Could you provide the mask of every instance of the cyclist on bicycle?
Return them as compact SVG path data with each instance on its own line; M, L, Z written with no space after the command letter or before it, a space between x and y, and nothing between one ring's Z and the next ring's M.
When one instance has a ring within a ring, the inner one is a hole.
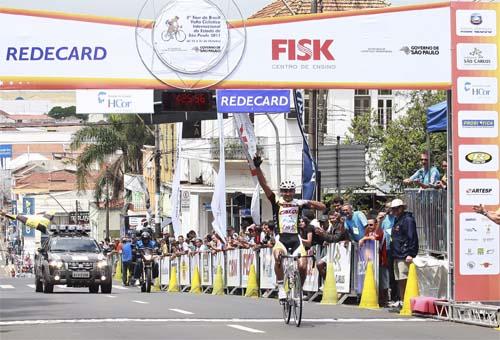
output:
M278 287L278 296L280 300L286 299L286 295L283 282L284 274L281 262L281 255L285 254L294 256L300 254L302 257L307 255L300 236L298 227L302 209L306 207L317 210L323 210L327 207L322 203L318 201L308 200L300 200L294 198L296 186L292 181L285 181L280 184L280 197L277 197L268 185L260 167L262 160L260 156L256 156L253 160L256 170L257 177L260 185L263 189L266 196L272 204L274 219L277 223L275 245L273 248L273 254L275 261L275 271ZM307 269L307 258L303 257L298 260L298 265L302 283L305 281Z
M167 20L166 25L167 23L168 28L167 32L169 33L167 34L173 34L177 32L179 28L179 24L178 22L179 18L180 17L176 16L171 19Z

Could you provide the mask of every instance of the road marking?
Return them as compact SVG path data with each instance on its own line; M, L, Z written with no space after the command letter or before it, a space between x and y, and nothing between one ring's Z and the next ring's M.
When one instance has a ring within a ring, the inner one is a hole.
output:
M106 295L106 297L111 298L116 298L116 296L110 295Z
M8 285L0 285L0 288L5 289L12 289L16 288L12 285L6 284Z
M247 327L239 325L228 325L226 326L230 327L244 331L252 333L266 333L263 331L252 328Z
M36 288L36 285L34 284L29 284L25 285L27 286L34 289Z
M122 286L116 285L112 285L113 288L121 290L128 290L128 288Z
M126 323L130 322L145 323L153 323L157 322L162 323L168 322L169 323L199 322L212 323L283 323L283 319L241 319L237 318L231 319L204 319L200 318L158 319L123 318L105 318L103 319L66 319L44 320L24 320L0 321L0 326L25 325L55 324L72 323ZM302 319L303 322L320 323L362 323L371 322L392 323L433 322L443 322L435 319L407 318L393 318L391 319Z
M187 311L179 309L169 309L169 310L183 314L191 315L194 314L194 313Z
M146 302L138 300L132 300L132 302L140 304L149 304L149 302Z

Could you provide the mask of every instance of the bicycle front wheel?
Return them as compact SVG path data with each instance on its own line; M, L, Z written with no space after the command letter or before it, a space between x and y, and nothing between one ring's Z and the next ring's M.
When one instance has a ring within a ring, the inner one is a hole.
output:
M292 292L293 308L294 318L296 326L299 327L301 323L303 303L302 294L302 286L301 282L300 273L296 272L294 276L294 284L292 288Z
M186 39L186 35L184 31L180 30L175 33L175 37L178 42L182 42Z
M286 324L289 324L291 316L291 312L292 306L290 302L291 300L291 293L289 285L289 280L285 280L284 287L285 285L285 290L287 295L286 299L282 302L283 312L283 318Z

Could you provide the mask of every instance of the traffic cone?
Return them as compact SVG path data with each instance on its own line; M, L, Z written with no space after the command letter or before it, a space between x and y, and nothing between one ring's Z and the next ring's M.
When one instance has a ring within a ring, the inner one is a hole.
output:
M378 300L378 296L375 281L373 267L373 262L369 261L366 268L364 280L363 289L359 306L360 308L375 309L379 309Z
M160 279L158 276L155 280L155 282L152 288L152 291L157 292L161 291L160 283Z
M169 283L168 292L179 292L179 288L177 278L177 270L176 266L173 266L171 269Z
M328 304L335 305L338 303L338 299L336 286L336 282L334 272L334 267L333 263L327 263L327 270L326 279L324 283L322 299L320 304Z
M200 278L199 271L197 266L195 266L193 274L191 280L191 286L190 293L200 294L202 292L201 289L201 283Z
M224 295L224 287L222 271L222 267L220 264L217 268L216 275L214 281L212 295Z
M411 305L411 299L420 295L419 293L418 280L415 263L411 263L409 268L409 272L404 295L403 306L400 312L400 315L408 316L412 316Z
M122 280L122 270L121 259L117 261L116 270L114 275L114 279L120 281Z
M257 281L256 273L254 264L251 264L248 279L247 287L245 295L247 297L259 297L259 287Z

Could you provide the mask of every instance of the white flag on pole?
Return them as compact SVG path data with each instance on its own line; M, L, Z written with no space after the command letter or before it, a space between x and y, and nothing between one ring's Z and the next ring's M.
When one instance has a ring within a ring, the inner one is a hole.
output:
M182 169L181 154L182 128L182 122L177 124L176 128L177 130L176 157L176 166L174 170L174 175L172 183L171 205L172 209L172 221L174 233L174 236L177 237L182 234L182 226L180 216L181 207L180 206L181 201L180 198L180 182Z
M215 188L211 203L211 209L214 219L212 223L213 228L217 234L221 237L224 242L226 242L226 223L227 219L226 206L225 174L224 140L224 136L223 115L219 113L218 115L219 141L220 150L219 154L220 160L219 172L216 178L215 184Z
M261 223L260 218L261 214L260 213L260 186L257 182L257 184L253 193L251 203L251 215L254 223L258 225Z

